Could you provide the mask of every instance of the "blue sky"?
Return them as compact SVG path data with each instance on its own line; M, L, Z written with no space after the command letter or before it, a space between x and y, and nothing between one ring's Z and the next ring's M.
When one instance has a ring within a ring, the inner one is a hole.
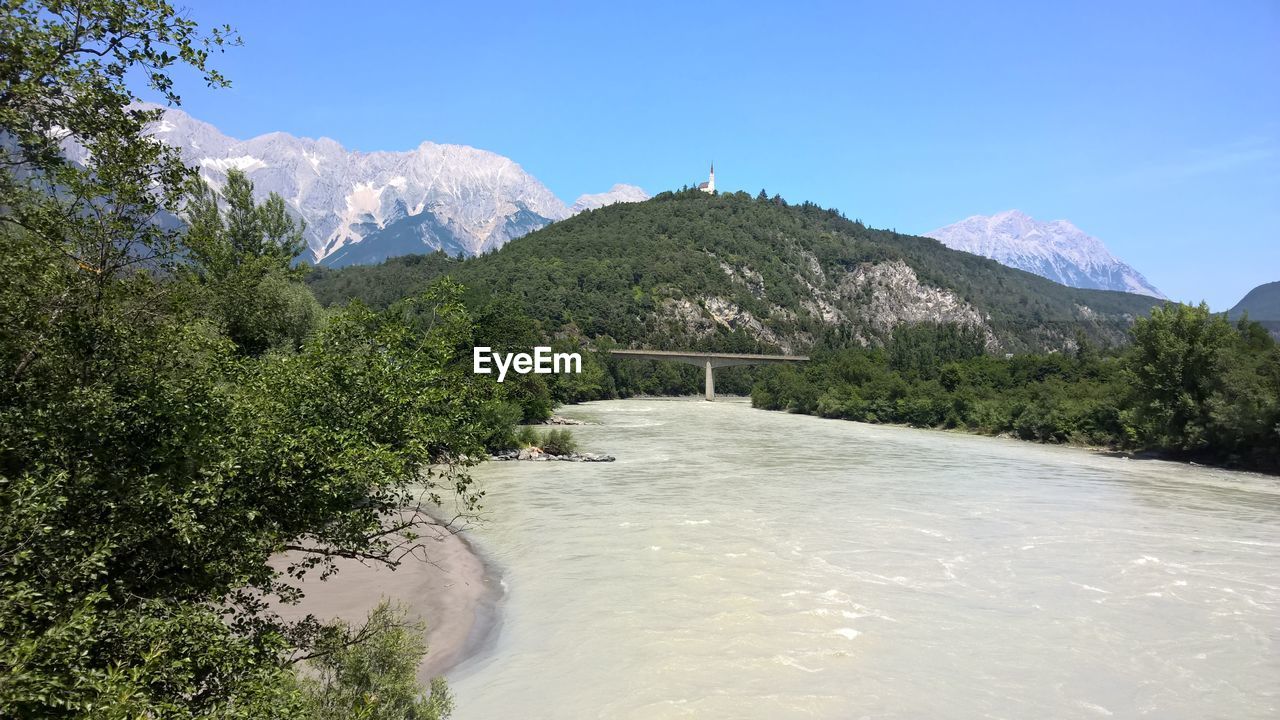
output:
M755 3L702 1L685 3L265 2L195 3L190 14L203 23L231 23L246 41L217 60L235 87L215 92L187 83L183 108L238 138L274 131L333 139L358 150L403 150L427 140L471 145L510 156L566 200L625 181L655 192L701 181L713 159L721 189L769 190L793 201L811 200L878 226L919 233L974 215L1017 208L1043 220L1064 218L1095 235L1173 298L1226 309L1259 283L1280 280L1280 2L1038 3Z

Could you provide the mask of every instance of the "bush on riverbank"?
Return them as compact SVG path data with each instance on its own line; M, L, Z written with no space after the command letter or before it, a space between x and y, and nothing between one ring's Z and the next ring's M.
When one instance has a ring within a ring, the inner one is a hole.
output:
M578 447L576 440L568 429L558 429L546 431L538 431L533 426L522 425L512 435L510 443L503 450L530 448L538 448L551 455L568 455L576 451Z
M1280 470L1280 349L1264 330L1246 320L1234 325L1206 309L1171 304L1136 323L1131 348L1102 354L1085 343L1073 354L1023 355L1003 359L982 354L964 334L942 326L922 325L898 331L887 349L855 349L818 353L804 368L777 365L766 369L751 393L755 407L877 423L898 423L920 427L953 428L1036 441L1155 451L1174 457L1269 471Z
M298 685L307 720L347 720L354 717L363 720L442 720L452 713L453 701L443 677L434 678L425 694L416 677L419 664L427 652L424 623L408 620L406 609L383 600L370 614L367 621L358 628L341 621L329 628L318 642L314 658L307 662L308 672L299 674Z
M577 451L577 443L569 430L558 429L546 432L543 436L541 448L546 452L555 455L567 455Z

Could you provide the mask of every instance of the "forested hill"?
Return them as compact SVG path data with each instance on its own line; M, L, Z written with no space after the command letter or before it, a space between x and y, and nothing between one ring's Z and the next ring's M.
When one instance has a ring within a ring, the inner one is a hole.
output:
M1232 319L1238 319L1247 315L1250 320L1257 322L1267 329L1273 337L1280 340L1280 281L1260 285L1252 290L1235 306L1229 311L1228 316Z
M1280 281L1260 285L1252 290L1235 306L1229 312L1229 318L1236 319L1247 314L1252 320L1274 322L1280 322Z
M549 335L565 331L647 346L799 351L817 346L879 345L899 323L951 323L971 327L983 336L990 351L1071 348L1081 334L1100 344L1124 343L1129 325L1160 301L1127 293L1069 288L972 254L948 249L935 240L872 229L833 210L740 193L709 195L692 190L663 193L648 201L615 205L577 215L511 242L494 253L463 261L439 254L396 258L379 265L314 271L309 282L322 303L335 304L356 297L377 308L414 293L446 273L467 287L474 305L513 301Z

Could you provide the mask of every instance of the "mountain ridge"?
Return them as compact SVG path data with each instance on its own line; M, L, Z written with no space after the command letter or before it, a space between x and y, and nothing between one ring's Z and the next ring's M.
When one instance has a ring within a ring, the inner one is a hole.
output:
M569 209L570 216L584 211L596 209L619 202L637 202L646 200L650 197L642 188L632 185L618 183L604 193L581 195Z
M924 234L952 248L990 258L1008 266L1028 271L1070 287L1111 290L1149 295L1161 299L1168 299L1139 272L1113 255L1101 240L1085 233L1067 220L1039 221L1018 210L1007 210L990 216L976 215Z
M1280 323L1280 281L1275 281L1257 286L1251 290L1227 313L1231 319L1238 319L1247 312L1251 320Z
M1251 290L1232 308L1228 312L1228 317L1236 321L1247 314L1249 320L1259 323L1276 339L1280 341L1280 281L1261 284Z
M146 106L164 110L162 117L149 128L152 136L178 149L184 160L212 184L220 187L232 167L245 173L254 183L257 196L279 193L294 214L306 221L307 261L344 264L379 261L397 254L441 250L477 256L551 222L571 216L577 209L648 197L641 188L618 184L605 193L582 195L571 208L511 158L473 147L425 141L410 151L367 151L349 150L331 138L304 138L277 131L242 140L225 135L217 127L177 109Z
M377 265L315 272L311 286L324 304L358 298L378 308L417 292L446 275L468 288L469 303L477 307L504 297L517 304L549 336L567 333L657 349L795 352L812 348L883 345L900 324L939 323L967 326L982 336L989 350L1011 352L1032 349L1074 350L1081 336L1099 344L1123 344L1129 325L1159 302L1155 298L1111 291L1070 288L973 254L951 250L935 240L870 228L812 204L790 205L741 193L708 194L692 190L660 193L649 201L613 205L578 215L528 234L483 257L459 260L439 254L396 259Z

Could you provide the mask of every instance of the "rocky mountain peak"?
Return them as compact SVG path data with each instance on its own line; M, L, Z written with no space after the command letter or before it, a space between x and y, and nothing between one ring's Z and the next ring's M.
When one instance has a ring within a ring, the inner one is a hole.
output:
M306 222L307 260L328 264L375 262L396 255L444 250L452 254L476 255L587 207L647 198L647 194L635 186L617 185L606 193L578 198L583 208L571 209L511 158L468 146L423 142L412 150L367 152L349 150L330 138L311 139L276 131L245 140L228 137L213 126L174 108L164 108L164 116L152 126L153 136L180 150L184 160L215 186L223 184L230 169L242 170L254 183L256 193L265 198L272 191L282 196L292 211Z
M637 186L624 184L615 184L609 191L602 193L581 195L570 208L570 214L576 214L583 211L594 209L621 202L638 202L646 200L650 197L647 192Z
M1137 293L1160 298L1166 297L1139 272L1113 255L1101 240L1084 232L1067 220L1039 221L1020 210L1008 210L988 216L977 215L925 234L951 248L987 257L1006 265L1031 272L1071 287L1112 290Z

